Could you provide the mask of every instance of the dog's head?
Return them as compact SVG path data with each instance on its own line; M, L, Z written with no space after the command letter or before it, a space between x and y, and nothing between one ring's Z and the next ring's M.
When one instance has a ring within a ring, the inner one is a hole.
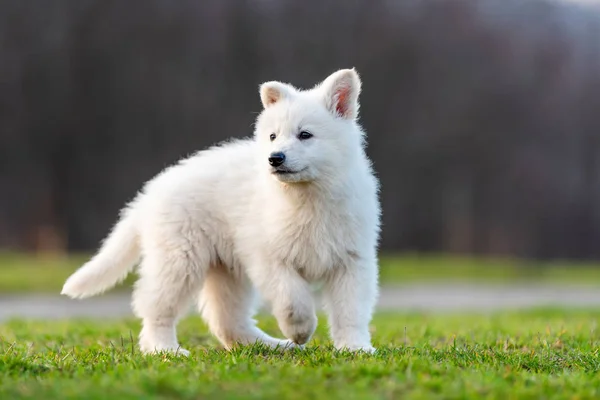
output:
M259 162L263 163L266 170L279 181L287 183L310 182L322 179L333 179L343 170L348 168L349 164L362 150L362 131L357 122L359 106L358 100L361 88L361 82L355 69L344 69L334 73L311 90L299 90L288 84L275 81L263 83L260 88L260 95L264 109L257 119L255 134L260 147Z

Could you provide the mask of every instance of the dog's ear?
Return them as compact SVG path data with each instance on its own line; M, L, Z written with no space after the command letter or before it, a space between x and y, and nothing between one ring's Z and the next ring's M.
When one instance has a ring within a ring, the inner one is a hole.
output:
M267 108L272 105L285 98L291 96L294 91L294 88L287 84L281 82L275 81L272 81L264 83L260 86L260 95L262 103L264 108Z
M358 74L354 68L350 69L343 69L335 72L325 79L320 86L324 94L325 104L326 108L333 114L342 118L352 120L357 118L359 109L359 104L358 100L361 89L361 81Z

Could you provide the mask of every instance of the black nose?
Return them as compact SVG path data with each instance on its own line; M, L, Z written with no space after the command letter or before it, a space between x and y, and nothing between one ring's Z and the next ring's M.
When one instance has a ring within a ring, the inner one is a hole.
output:
M277 167L283 164L285 160L285 154L281 152L273 152L275 153L271 153L268 159L270 165L274 167Z

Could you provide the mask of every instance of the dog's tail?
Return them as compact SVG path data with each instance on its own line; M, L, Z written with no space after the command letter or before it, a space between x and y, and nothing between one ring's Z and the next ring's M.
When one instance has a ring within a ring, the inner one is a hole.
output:
M132 207L123 211L121 219L115 226L112 231L104 241L98 253L89 261L68 278L63 287L61 294L74 298L85 298L99 294L111 288L125 279L139 260L141 255L136 220Z

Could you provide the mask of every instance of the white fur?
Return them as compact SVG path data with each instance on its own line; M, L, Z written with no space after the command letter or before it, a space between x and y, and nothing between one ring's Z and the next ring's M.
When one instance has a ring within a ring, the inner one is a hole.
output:
M325 309L328 315L332 340L337 349L373 351L369 327L378 292L377 250L380 212L377 181L365 154L363 132L357 122L360 79L354 69L337 71L313 89L302 91L282 82L267 82L260 87L261 99L265 108L257 119L254 137L230 142L198 153L165 170L147 183L138 195L124 210L122 217L97 254L66 281L62 293L74 298L88 297L105 291L124 278L140 258L139 275L133 294L133 310L144 321L139 344L143 352L180 351L176 335L176 323L199 292L198 306L211 331L226 348L260 341L272 347L302 345L308 342L316 329L317 320L309 283L323 282ZM253 321L255 288L269 302L282 332L288 340L275 339L260 330ZM285 168L298 173L275 175L267 159L272 152L285 152ZM305 141L297 137L301 130L315 135Z

